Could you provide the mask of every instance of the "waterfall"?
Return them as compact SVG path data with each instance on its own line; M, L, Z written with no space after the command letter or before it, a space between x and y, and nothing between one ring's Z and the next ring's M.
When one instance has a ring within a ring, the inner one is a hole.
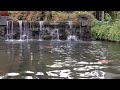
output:
M59 38L59 29L54 29L51 33L52 37L52 41L55 37L57 41L61 40Z
M31 38L32 40L32 31L31 33L32 29L32 24L31 23L33 22L29 22L29 35L28 35L30 40Z
M65 28L65 31L63 31L65 26L62 24L64 24L64 22L59 22L53 21L55 22L50 22L38 21L36 26L36 21L32 23L33 22L23 21L19 20L21 21L18 21L17 23L13 21L7 21L7 26L6 30L7 28L6 37L7 35L6 39L9 41L15 39L15 40L18 39L18 41L28 41L28 40L33 38L35 35L35 39L38 39L40 41L44 40L42 39L47 40L52 40L50 39L57 41L55 40L59 41L61 39L66 39L67 37L67 40L71 40L74 41L72 40L76 41L77 39L75 27L73 25L75 24L71 21L69 21L65 22L65 23L65 25L68 24L69 26L69 28L65 27L68 29L67 32ZM20 30L15 30L18 28ZM65 38L64 36L65 34ZM69 36L66 36L67 35Z
M24 29L23 34L23 39L26 39L26 21L24 21L23 24Z
M11 32L12 30L11 34L11 38L13 41L13 34L14 36L13 27L13 20L11 23Z
M27 38L27 42L29 38L29 34L30 32L29 31L27 21L26 23L26 29L27 33L26 31Z
M53 31L51 31L52 40L57 39L55 40L60 41L59 36L59 28L58 30L57 26L59 23L58 24L55 20L53 23L54 27Z
M20 34L20 40L22 40L22 35L23 37L22 32L22 21L17 21L19 22Z
M9 22L7 20L7 42L9 40L8 35L9 37Z
M70 35L74 35L73 34L75 35L75 30L73 28L73 22L72 21L68 21L68 23L70 27Z
M72 23L73 25L72 21L68 21L69 27L70 25L70 31L72 28Z
M27 41L28 41L30 32L29 33L28 24L26 20L24 23L24 33L26 36Z
M67 38L68 41L77 41L77 39L75 35L69 35Z
M59 29L56 29L57 33L57 40L59 40Z
M29 37L28 39L29 33L27 25L27 21L24 21L23 23L24 27L23 36L22 36L25 41L25 38L28 42Z
M57 41L61 40L59 38L59 29L57 29L57 23L55 22L54 21L55 25L55 29L57 36Z
M8 20L7 23L7 41L13 41L13 34L14 36L13 27L13 21L9 22ZM9 40L9 38L10 38L10 39Z
M39 28L40 26L39 33L39 41L43 40L41 38L40 32L42 31L43 25L43 21L39 21Z
M77 41L77 37L75 35L75 29L73 32L73 26L72 28L73 22L72 21L68 21L68 23L70 27L70 32L67 38L68 41Z
M68 22L70 29L69 27L70 32L69 30L69 35L70 35L74 34L72 32L72 23L73 25L72 21L68 21Z

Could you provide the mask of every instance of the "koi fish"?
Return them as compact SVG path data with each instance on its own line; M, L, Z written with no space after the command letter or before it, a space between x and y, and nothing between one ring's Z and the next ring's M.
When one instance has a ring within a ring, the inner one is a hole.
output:
M100 60L97 62L100 62L102 64L107 64L113 61L111 60Z

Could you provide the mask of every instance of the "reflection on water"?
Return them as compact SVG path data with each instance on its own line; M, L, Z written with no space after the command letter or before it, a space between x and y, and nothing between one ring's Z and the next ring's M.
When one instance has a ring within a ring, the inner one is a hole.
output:
M9 42L5 41L1 41L0 46L0 79L96 79L115 78L119 78L120 76L120 49L119 44L108 42L97 42L93 41L89 42L81 41L73 41L75 42L67 41L21 41L23 42L17 41ZM111 60L114 61L110 63L106 63L98 62L101 60L107 60L107 61Z

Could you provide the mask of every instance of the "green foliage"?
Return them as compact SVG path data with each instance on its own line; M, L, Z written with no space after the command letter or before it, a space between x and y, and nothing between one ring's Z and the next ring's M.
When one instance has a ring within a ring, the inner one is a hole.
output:
M105 13L105 21L108 22L106 21L111 22L112 20L111 16L107 13Z
M120 21L116 20L115 22L111 22L111 19L107 17L104 22L97 21L95 18L93 21L93 23L91 31L93 37L97 39L102 39L107 40L120 42Z
M112 19L114 22L117 18L118 20L118 11L112 11L111 14Z

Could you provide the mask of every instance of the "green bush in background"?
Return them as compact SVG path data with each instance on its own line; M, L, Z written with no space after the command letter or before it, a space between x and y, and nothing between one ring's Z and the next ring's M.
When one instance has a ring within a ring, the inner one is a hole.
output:
M91 31L92 36L96 39L105 40L113 41L120 42L120 20L117 20L117 19L114 21L113 22L109 14L105 14L105 20L102 22L95 19L93 19Z

